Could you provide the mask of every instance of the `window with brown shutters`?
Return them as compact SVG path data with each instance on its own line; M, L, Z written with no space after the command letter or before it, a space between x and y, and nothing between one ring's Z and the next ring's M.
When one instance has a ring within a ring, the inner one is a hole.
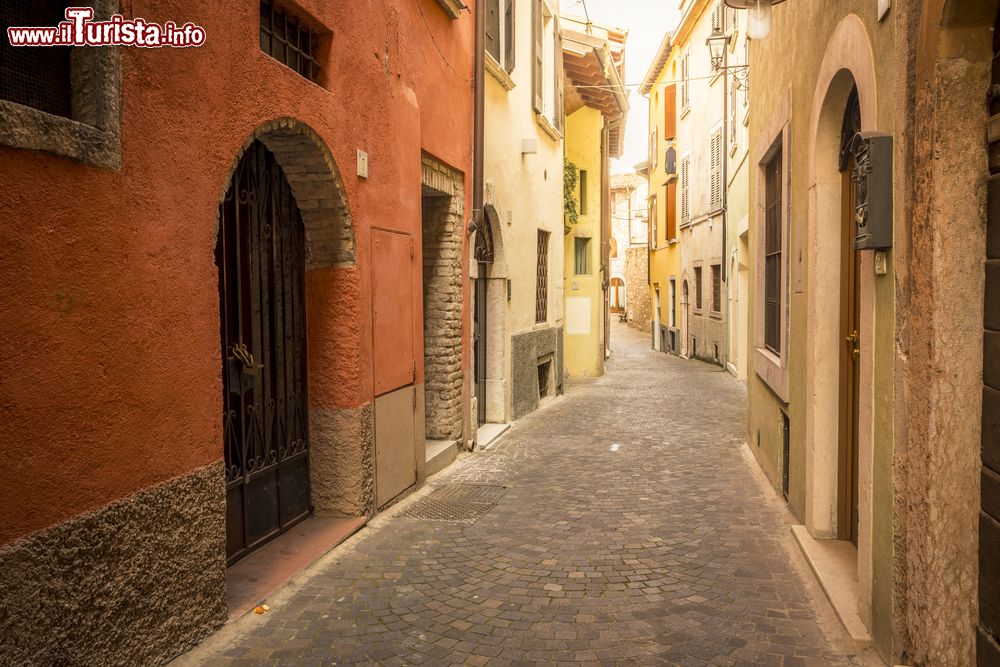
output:
M663 137L665 141L673 141L676 137L676 85L669 85L664 90L664 130Z
M782 147L779 142L773 158L764 166L765 178L765 203L764 312L764 344L767 349L780 356L781 350L782 286L782 225L781 221L782 201Z
M721 208L723 203L722 162L722 132L721 129L713 133L710 142L710 207L713 211Z
M542 0L532 0L532 84L532 97L533 109L538 113L544 113L544 52L543 27L544 21Z
M550 234L548 231L538 230L537 243L536 286L536 323L546 322L548 313L547 302L548 272L548 249Z

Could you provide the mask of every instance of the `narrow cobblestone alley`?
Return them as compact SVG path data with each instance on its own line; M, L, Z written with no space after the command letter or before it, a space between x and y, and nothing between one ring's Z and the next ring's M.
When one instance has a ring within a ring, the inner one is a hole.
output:
M375 520L370 527L270 600L270 612L241 618L177 662L181 664L498 664L611 663L699 665L833 665L861 663L841 648L849 645L825 604L809 589L778 504L764 491L741 454L744 397L740 385L716 367L651 352L644 336L620 325L613 332L615 352L603 379L571 385L566 396L520 421L492 449L463 458L431 482L431 489L458 483L506 487L497 504L474 523L395 517L416 506L413 498ZM677 411L665 410L668 395Z

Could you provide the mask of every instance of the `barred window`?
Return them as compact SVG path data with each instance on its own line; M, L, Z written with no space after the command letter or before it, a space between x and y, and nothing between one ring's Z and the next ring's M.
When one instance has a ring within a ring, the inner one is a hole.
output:
M543 230L538 230L537 245L536 286L536 322L540 323L547 321L548 310L547 305L548 267L548 249L550 233Z
M711 266L712 280L712 311L716 313L721 312L721 265L717 264Z
M38 47L5 47L0 50L0 99L26 106L51 114L67 118L72 118L71 87L71 66L70 55L73 47L66 46ZM52 27L65 20L64 9L67 3L45 0L34 0L28 3L21 0L0 0L0 22L3 26Z
M767 349L776 354L781 355L782 270L782 228L781 223L782 189L781 179L782 169L782 148L780 142L773 158L764 166L765 176L765 225L764 326L764 342Z
M695 310L702 310L702 296L703 290L702 267L694 267L695 281Z
M263 52L289 67L305 78L315 81L319 73L320 67L316 57L319 39L317 33L298 18L278 9L270 2L263 0L260 4L260 46Z

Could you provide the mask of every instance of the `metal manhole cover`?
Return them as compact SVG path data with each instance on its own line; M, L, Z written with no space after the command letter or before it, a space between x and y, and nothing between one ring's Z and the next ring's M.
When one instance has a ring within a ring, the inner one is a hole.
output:
M506 487L466 484L448 484L436 489L428 496L417 502L399 515L403 517L445 521L466 522L475 522L493 508L506 491Z
M459 483L452 483L436 488L429 497L441 500L458 501L472 503L483 503L494 504L499 501L506 492L506 487L499 486Z

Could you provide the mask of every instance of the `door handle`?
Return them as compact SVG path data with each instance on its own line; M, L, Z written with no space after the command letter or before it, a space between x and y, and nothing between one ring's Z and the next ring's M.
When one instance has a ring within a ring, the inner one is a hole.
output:
M242 363L246 372L254 373L264 366L261 364L256 364L253 355L244 343L236 343L231 346L229 358L238 360Z
M859 342L860 342L858 331L854 330L852 333L845 337L846 342L851 345L851 351L852 357L856 359L860 356Z

